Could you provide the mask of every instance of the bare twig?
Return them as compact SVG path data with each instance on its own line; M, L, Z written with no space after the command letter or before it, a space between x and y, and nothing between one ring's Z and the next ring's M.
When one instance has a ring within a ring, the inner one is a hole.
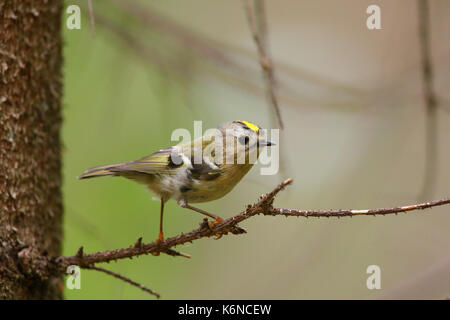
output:
M192 257L188 254L181 252L176 251L172 249L168 249L163 253L165 253L172 256L181 256L189 259L190 258Z
M254 3L255 8L253 9L252 0L243 0L246 14L250 30L257 48L260 63L263 73L265 79L267 95L268 95L270 102L276 113L279 125L282 130L284 126L275 92L276 85L273 71L273 67L271 59L268 53L266 17L265 14L264 0L255 0Z
M254 3L255 8L254 9L255 20L258 34L261 42L261 45L266 54L268 53L267 25L266 16L265 4L265 0L256 0Z
M55 260L58 268L63 270L70 265L77 265L81 267L89 267L93 264L138 256L151 253L164 252L176 246L199 239L207 237L225 235L229 233L238 234L245 233L245 230L238 226L239 223L252 217L259 214L275 216L281 215L285 216L308 217L339 217L365 215L370 216L403 213L415 210L419 210L443 205L450 204L450 198L406 206L387 208L357 210L353 209L343 210L307 210L276 208L272 206L273 201L277 194L287 186L292 183L293 179L287 179L279 185L272 191L260 197L259 201L252 205L249 205L246 210L217 224L211 229L207 223L203 223L199 228L188 233L165 239L161 244L152 243L135 245L125 248L105 251L89 254L77 254L73 256L64 257L60 257Z
M426 127L425 178L420 198L421 200L429 198L433 194L437 173L437 151L438 153L437 138L438 131L437 122L437 99L434 91L433 76L433 69L431 61L430 46L430 28L429 5L428 0L418 0L419 28L419 33L421 49L422 78L425 102L426 106Z
M160 298L160 294L154 291L143 285L136 282L131 279L124 276L120 274L101 267L98 267L94 265L91 265L84 268L98 271L103 272L114 277L130 284L150 294L155 296L159 299Z
M94 37L95 35L95 23L94 12L92 2L92 0L88 0L87 3L88 1L89 16L90 20L91 32Z
M371 216L404 213L411 211L419 210L450 204L450 198L446 198L444 199L405 206L388 208L364 209L345 209L323 210L303 210L293 209L275 208L264 214L267 215L278 215L302 217L333 217L358 216L360 215Z

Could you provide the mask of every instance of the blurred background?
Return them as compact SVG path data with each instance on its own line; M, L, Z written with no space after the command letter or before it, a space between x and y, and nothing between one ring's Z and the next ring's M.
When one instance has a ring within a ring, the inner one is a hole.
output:
M258 165L225 198L197 206L226 218L236 214L287 177L294 177L294 184L277 196L275 207L312 209L389 207L442 198L450 194L449 144L450 134L450 1L430 0L430 49L437 109L431 121L424 99L418 5L416 1L306 0L268 0L266 4L268 40L278 86L277 95L285 127L280 137L281 169L278 175L261 177ZM145 243L157 238L159 222L159 204L145 188L128 180L108 178L80 181L75 178L90 166L133 160L173 144L169 137L175 128L193 129L193 120L204 120L204 130L230 120L243 119L255 122L266 128L277 128L276 116L266 97L257 53L241 0L223 1L192 0L138 1L94 0L95 30L90 26L88 6L82 6L82 30L64 30L65 45L64 146L65 255L73 255L81 244L86 253L129 246L142 236ZM219 240L203 239L176 249L192 255L192 259L147 256L111 263L106 266L161 293L163 299L385 299L399 298L442 299L450 296L450 207L444 206L426 211L388 216L320 219L312 218L256 217L242 223L249 233L239 236L226 236ZM67 299L154 299L145 292L104 274L82 270L82 290L64 290ZM202 216L180 208L172 201L166 206L164 224L166 237L193 230L202 220ZM381 30L368 30L366 9L372 3L381 7ZM381 267L381 290L368 290L366 268L374 264ZM65 4L85 5L85 1L66 0Z

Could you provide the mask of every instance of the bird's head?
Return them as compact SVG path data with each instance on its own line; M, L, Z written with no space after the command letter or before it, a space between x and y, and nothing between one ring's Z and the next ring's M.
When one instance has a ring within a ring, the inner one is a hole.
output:
M233 158L239 157L239 152L244 152L246 159L249 155L254 154L258 157L263 147L275 145L274 143L266 139L263 128L251 122L242 120L235 120L237 121L228 122L222 125L218 128L224 138L223 143L224 149L227 153L226 158L233 155Z

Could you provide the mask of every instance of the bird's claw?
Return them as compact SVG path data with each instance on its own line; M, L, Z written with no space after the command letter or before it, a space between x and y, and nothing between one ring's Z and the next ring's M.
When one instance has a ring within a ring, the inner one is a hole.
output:
M223 220L222 218L218 217L215 221L209 222L208 223L209 228L212 229L218 224L222 222ZM217 233L216 235L215 233L215 238L213 239L217 240L221 238L223 234L219 233Z
M210 222L208 222L210 228L214 228L214 226L224 221L223 220L223 219L219 217L214 221Z

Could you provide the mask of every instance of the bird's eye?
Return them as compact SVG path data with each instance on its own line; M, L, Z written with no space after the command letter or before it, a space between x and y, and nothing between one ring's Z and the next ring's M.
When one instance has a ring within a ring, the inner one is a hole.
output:
M242 145L248 145L249 141L249 137L247 136L242 136L238 138L239 143Z

